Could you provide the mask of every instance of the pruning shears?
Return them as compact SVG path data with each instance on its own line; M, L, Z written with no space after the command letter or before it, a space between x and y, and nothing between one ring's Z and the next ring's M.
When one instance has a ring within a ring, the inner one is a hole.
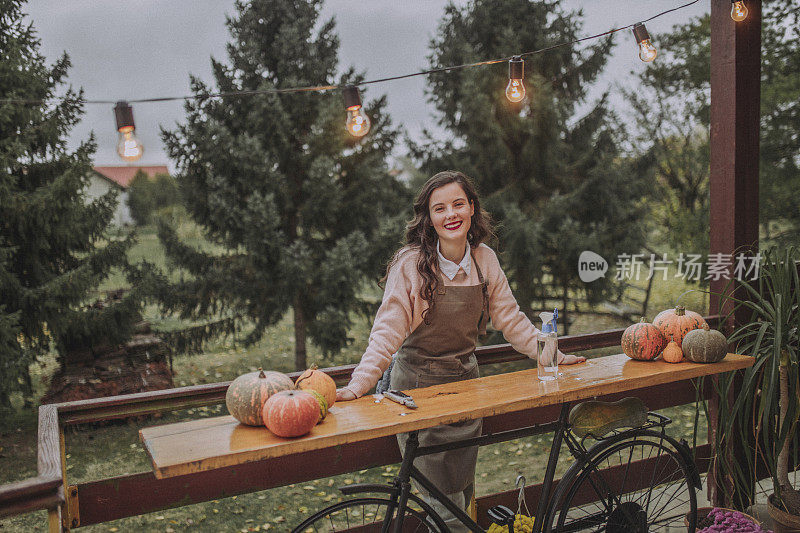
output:
M383 393L384 397L399 404L403 405L411 409L417 409L418 407L411 396L400 391L396 390L388 390Z

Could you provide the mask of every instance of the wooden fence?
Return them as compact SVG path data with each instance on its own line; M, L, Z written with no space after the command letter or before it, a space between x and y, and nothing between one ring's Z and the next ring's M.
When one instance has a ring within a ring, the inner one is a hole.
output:
M229 382L175 388L168 390L40 406L39 412L38 457L38 477L0 486L0 517L48 509L51 531L60 531L184 505L326 477L356 470L400 462L400 457L395 438L391 437L272 460L268 460L166 479L156 479L152 472L129 474L70 485L66 477L64 431L67 426L223 403ZM687 381L634 391L653 410L690 403L696 399L695 384ZM487 418L484 423L484 433L527 426L536 421L555 420L558 415L558 405ZM560 338L561 350L571 353L619 345L623 328L590 334L567 336ZM479 347L476 354L480 365L495 364L525 359L508 344ZM516 505L516 490L481 497L478 501L479 514L490 506L498 504ZM355 365L324 369L340 383L348 379ZM696 450L699 470L707 472L711 449L705 444ZM530 501L537 501L540 486L529 486L526 495ZM712 325L717 324L718 316L706 317ZM620 395L610 395L604 400L615 400Z

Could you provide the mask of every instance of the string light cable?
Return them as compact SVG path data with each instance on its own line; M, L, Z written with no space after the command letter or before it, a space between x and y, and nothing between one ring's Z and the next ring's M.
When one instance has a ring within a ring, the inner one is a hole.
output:
M131 99L126 100L128 104L143 103L152 103L172 101L183 101L232 97L243 97L268 94L281 94L305 92L323 92L333 90L341 90L350 85L362 86L433 74L437 73L509 62L517 57L522 58L529 57L567 46L599 38L632 28L637 24L643 24L672 12L686 8L699 2L701 0L692 0L683 4L656 14L644 20L615 28L596 34L556 44L543 48L506 57L475 62L434 68L418 72L340 85L323 85L222 92L196 95ZM34 99L0 98L0 103L35 104L43 104L50 100L67 98L65 97L54 97L50 99ZM81 102L87 104L115 105L119 100L93 99L86 99Z
M449 66L440 67L412 73L340 85L323 85L222 92L173 97L161 97L134 99L123 101L80 99L83 104L115 105L115 114L120 138L117 149L121 158L127 161L136 161L144 151L142 145L133 134L134 128L130 103L154 103L158 102L202 100L261 95L342 90L347 116L345 127L352 136L360 138L368 133L370 126L369 117L364 113L358 87L368 85L457 70L507 62L509 66L509 83L505 92L510 102L519 103L525 98L526 92L523 84L524 72L524 58L540 54L560 48L607 36L632 28L634 37L639 47L639 58L648 63L656 58L657 52L645 27L645 23L699 2L701 0L692 0L678 6L665 10L638 22L615 28L596 34L556 44L543 48L507 57ZM0 104L43 105L52 100L63 100L72 96L62 96L46 99L26 99L0 98ZM747 11L743 0L732 0L732 17L737 23L745 19Z

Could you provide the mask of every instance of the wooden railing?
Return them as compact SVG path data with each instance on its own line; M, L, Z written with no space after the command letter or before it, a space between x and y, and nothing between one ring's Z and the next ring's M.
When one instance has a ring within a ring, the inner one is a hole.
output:
M400 456L394 437L386 437L351 445L268 460L166 479L156 479L152 472L123 475L69 486L65 474L64 428L70 425L117 419L222 403L230 381L160 391L40 406L38 436L38 477L0 486L0 517L48 509L50 531L59 531L165 509L334 475L399 462ZM635 391L652 410L690 403L696 400L696 389L692 382L679 382ZM484 433L527 426L534 420L552 420L558 417L558 405L485 418ZM565 354L619 345L623 328L590 334L566 336L559 338L559 346ZM476 353L480 366L526 359L508 344L478 347ZM479 499L479 511L495 504L515 505L516 491L487 495ZM324 369L339 382L348 380L355 364ZM698 466L703 472L707 470L711 452L707 445L697 449ZM540 486L529 486L528 493L529 501L536 501ZM718 316L706 317L711 325L716 325ZM614 400L620 395L609 395L603 399Z

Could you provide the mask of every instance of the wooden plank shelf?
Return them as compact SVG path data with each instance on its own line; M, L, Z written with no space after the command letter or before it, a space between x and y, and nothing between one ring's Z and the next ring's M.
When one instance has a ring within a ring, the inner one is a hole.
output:
M156 477L161 478L194 473L256 461L333 447L464 420L479 418L570 402L746 368L753 364L753 358L734 354L715 364L648 362L632 360L621 354L588 360L578 365L560 367L561 378L553 382L539 382L533 369L416 389L412 393L419 409L411 410L384 399L378 403L369 395L354 401L338 403L331 408L328 417L305 437L286 439L275 436L265 428L242 425L230 416L217 417L144 428L139 434L151 459Z

